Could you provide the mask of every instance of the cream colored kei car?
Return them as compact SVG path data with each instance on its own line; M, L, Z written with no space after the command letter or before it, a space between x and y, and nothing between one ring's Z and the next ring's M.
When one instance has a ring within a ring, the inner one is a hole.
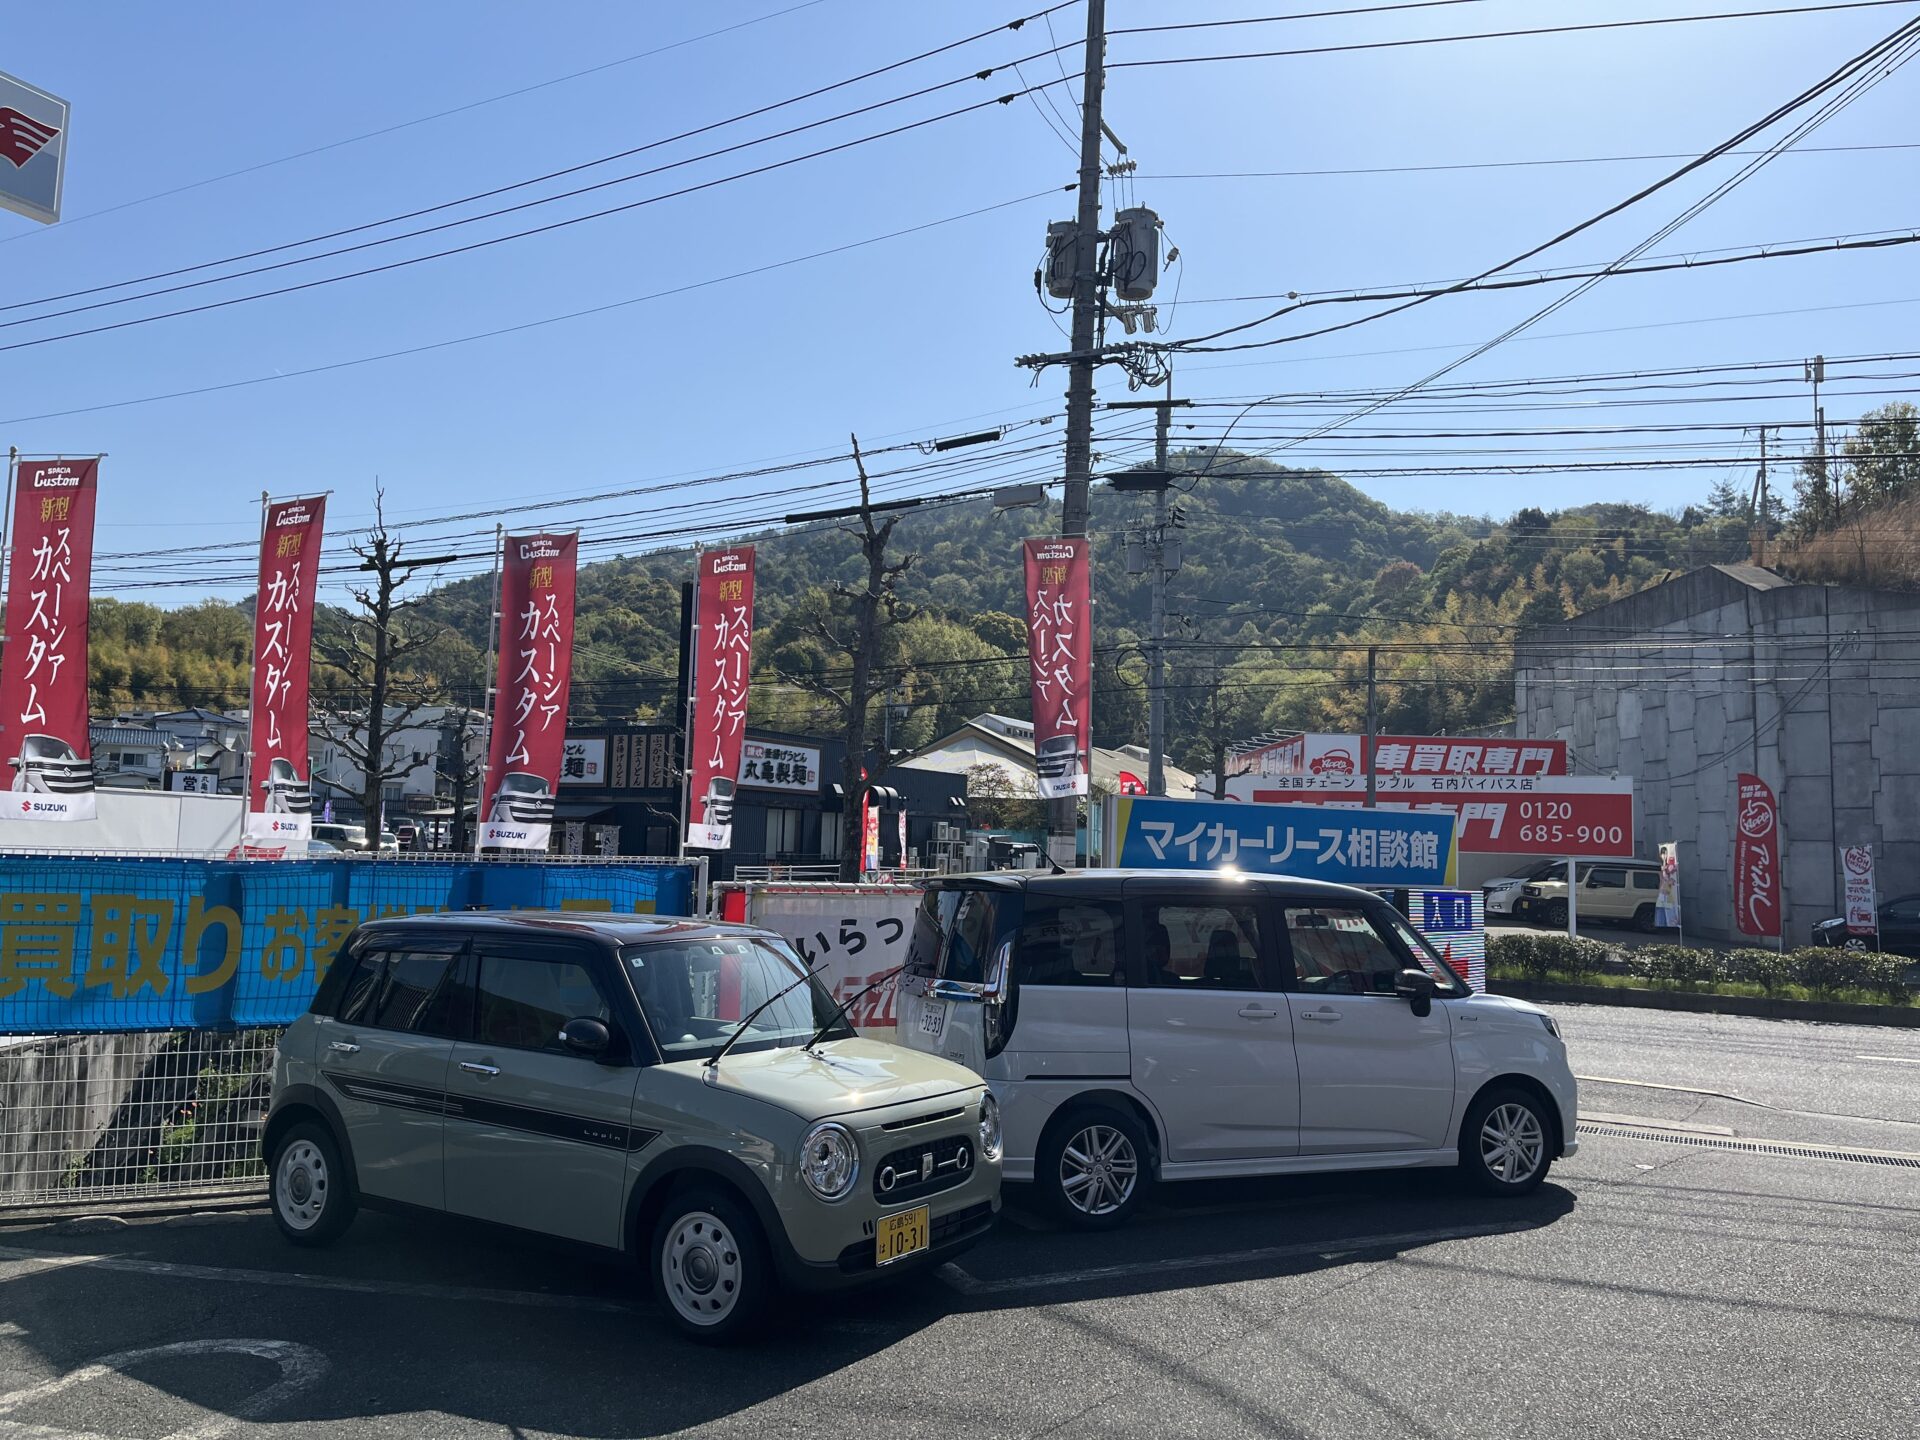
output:
M753 1328L778 1287L851 1287L935 1263L968 1247L990 1229L1001 1203L999 1106L976 1074L944 1059L855 1035L838 1005L778 936L759 930L684 920L516 913L412 916L367 923L350 938L306 1014L281 1037L263 1143L278 1228L295 1244L320 1245L340 1237L359 1207L454 1214L582 1243L639 1260L675 1326L696 1339L729 1340Z

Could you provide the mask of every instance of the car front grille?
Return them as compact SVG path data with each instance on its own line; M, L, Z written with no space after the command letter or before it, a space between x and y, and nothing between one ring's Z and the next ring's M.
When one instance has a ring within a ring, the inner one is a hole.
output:
M992 1225L993 1217L992 1201L985 1201L931 1220L929 1252L937 1252L951 1244L976 1237ZM838 1258L838 1267L843 1273L855 1274L876 1268L874 1241L869 1237L845 1247Z
M965 1182L974 1168L973 1143L966 1134L935 1138L891 1152L875 1167L872 1188L875 1198L888 1205L924 1198Z

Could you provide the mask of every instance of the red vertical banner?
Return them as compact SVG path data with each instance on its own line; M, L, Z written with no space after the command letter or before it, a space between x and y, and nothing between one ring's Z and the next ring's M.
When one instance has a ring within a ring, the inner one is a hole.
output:
M1762 937L1781 936L1781 896L1777 805L1771 788L1759 776L1742 772L1736 779L1736 851L1734 859L1734 900L1737 926L1742 933Z
M1087 540L1083 537L1028 539L1024 543L1026 593L1028 609L1032 712L1038 794L1049 799L1088 794L1089 784L1091 661L1090 585Z
M7 813L14 819L58 821L90 820L96 816L95 777L90 757L88 645L89 598L97 489L98 458L80 460L20 462L16 473L5 619L6 645L0 657L0 753L11 772Z
M505 536L501 575L499 657L483 813L477 842L480 848L546 850L549 843L567 727L577 568L577 533Z
M324 525L325 497L270 503L265 517L255 606L246 831L247 852L262 859L305 855L313 821L309 748L309 693L315 596Z
M744 546L700 553L696 587L696 635L691 726L688 742L688 821L685 845L690 849L730 849L735 795L740 773L751 672L751 649L755 571L754 547Z

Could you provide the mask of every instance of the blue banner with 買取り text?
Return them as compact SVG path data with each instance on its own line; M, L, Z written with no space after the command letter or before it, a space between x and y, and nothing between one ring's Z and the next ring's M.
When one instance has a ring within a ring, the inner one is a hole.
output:
M0 1034L257 1026L287 1023L304 1011L346 936L362 921L393 915L449 911L530 909L690 915L694 904L694 870L678 865L568 865L360 860L258 861L0 855Z

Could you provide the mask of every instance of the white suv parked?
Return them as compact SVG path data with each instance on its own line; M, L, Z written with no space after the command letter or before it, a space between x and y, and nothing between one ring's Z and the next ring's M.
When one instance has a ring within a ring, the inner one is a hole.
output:
M1575 1153L1576 1088L1556 1022L1536 1005L1473 992L1384 898L1363 889L1288 879L1201 873L1097 871L1070 874L949 877L928 882L900 992L899 1040L982 1073L1002 1107L1005 1179L1032 1180L1065 1220L1093 1228L1121 1223L1157 1181L1358 1169L1459 1166L1485 1191L1518 1196L1539 1186L1554 1158Z

